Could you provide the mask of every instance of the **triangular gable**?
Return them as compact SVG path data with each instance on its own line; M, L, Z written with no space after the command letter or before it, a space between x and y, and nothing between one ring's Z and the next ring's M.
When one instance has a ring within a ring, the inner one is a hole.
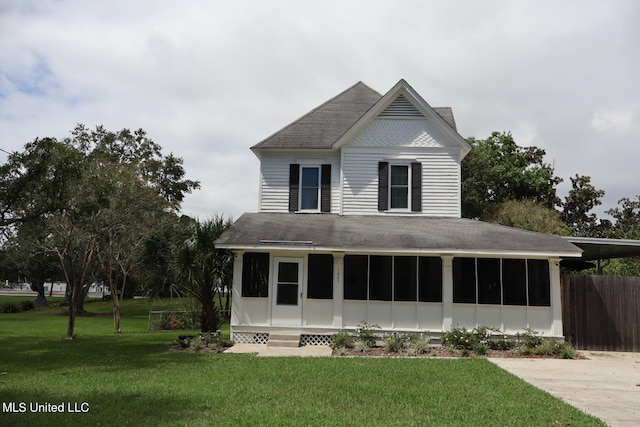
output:
M455 129L450 123L446 120L433 108L404 80L401 80L389 91L354 124L334 145L334 148L340 148L352 140L378 117L383 119L396 118L402 118L427 119L434 123L447 138L448 143L460 149L462 158L470 151L471 147ZM443 109L443 113L447 114L447 109Z

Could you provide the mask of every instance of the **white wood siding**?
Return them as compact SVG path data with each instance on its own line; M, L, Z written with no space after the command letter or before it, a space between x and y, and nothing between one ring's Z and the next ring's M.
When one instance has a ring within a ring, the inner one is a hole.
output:
M361 131L349 144L349 146L386 147L444 147L448 146L451 148L457 147L450 140L441 127L435 124L433 120L423 119L383 119L379 118L374 120Z
M461 208L460 193L460 164L458 151L448 149L425 147L405 147L401 150L394 148L348 146L343 148L342 153L343 173L342 177L343 191L343 214L380 214L377 208L378 194L378 162L384 161L395 162L417 161L422 163L422 216L459 217Z
M339 208L340 159L338 153L324 155L312 154L281 153L263 154L261 162L260 175L259 212L288 212L289 188L289 165L293 163L319 166L323 164L331 164L331 213L337 213Z

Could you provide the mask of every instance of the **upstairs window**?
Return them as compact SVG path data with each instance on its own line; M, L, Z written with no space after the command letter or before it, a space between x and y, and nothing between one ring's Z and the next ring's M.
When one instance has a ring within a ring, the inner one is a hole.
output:
M389 162L378 162L378 211L397 210L404 210L414 212L422 212L422 163L418 162L414 162L410 164L394 164L390 165Z
M331 212L331 164L323 164L319 166L303 166L295 164L290 164L289 175L289 193L288 208L289 212L303 211L314 212Z
M408 209L409 205L409 167L405 165L390 165L390 209Z
M320 169L317 167L302 167L301 180L301 186L300 184L301 191L300 210L318 210L320 186Z

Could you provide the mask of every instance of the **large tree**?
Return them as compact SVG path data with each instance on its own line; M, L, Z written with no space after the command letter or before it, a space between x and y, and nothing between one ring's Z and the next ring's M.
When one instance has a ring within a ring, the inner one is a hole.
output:
M33 291L37 292L35 303L46 303L45 288L45 282L61 278L60 265L56 256L48 247L49 234L46 229L46 221L39 218L25 222L14 228L15 234L8 236L3 245L5 260L19 276L24 277Z
M609 230L611 224L607 221L603 221L598 219L596 214L591 211L596 207L601 204L601 198L605 195L605 191L596 189L591 183L591 178L587 176L580 176L576 174L575 177L571 177L572 189L569 191L562 204L561 218L571 230L573 236L588 237L605 237Z
M81 177L82 171L82 153L65 143L52 138L36 138L33 142L27 143L22 151L13 153L8 156L7 160L0 168L0 228L5 235L15 233L17 227L26 222L42 219L45 215L62 210L66 207L68 197L72 192L72 183Z
M126 260L132 259L131 254L143 239L139 233L152 228L147 225L154 212L158 214L176 213L186 193L199 187L199 183L186 179L181 159L171 155L163 155L161 147L150 139L142 129L132 132L126 129L116 132L108 131L100 126L93 131L79 124L63 142L52 138L37 139L26 145L23 152L10 155L6 164L0 168L0 218L5 232L10 234L23 224L37 219L44 221L47 245L57 255L68 286L70 305L67 338L72 340L76 313L80 310L89 286L100 274L100 265L110 267L102 269L103 277L109 278L117 269L120 280L129 273L130 261L123 274L123 252L127 252Z
M121 333L120 314L120 307L126 291L128 282L132 273L137 266L138 252L144 241L151 235L165 213L167 206L166 200L152 188L148 187L135 173L135 167L130 164L112 164L103 168L105 180L109 188L108 204L102 211L100 220L103 224L103 231L99 242L97 254L101 272L101 276L107 283L110 290L113 304L114 325L115 333Z
M509 200L530 200L550 208L560 205L555 186L563 180L554 175L553 167L544 162L545 150L535 147L519 147L510 133L493 132L489 138L482 140L471 138L466 139L473 148L462 162L462 215L471 218L480 218L488 211Z
M613 233L616 238L640 240L640 194L635 199L625 198L619 200L618 207L608 210L607 213L615 219L615 223L613 227Z

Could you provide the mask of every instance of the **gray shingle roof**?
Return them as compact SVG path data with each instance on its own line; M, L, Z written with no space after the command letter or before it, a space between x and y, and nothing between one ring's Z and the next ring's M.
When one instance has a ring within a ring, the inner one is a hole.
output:
M252 147L252 149L330 149L337 140L342 136L372 107L381 99L382 95L372 89L362 82L359 82L262 141ZM450 107L433 108L455 131L456 126L452 111Z
M493 254L501 253L567 256L580 256L581 250L561 237L517 229L468 219L448 218L433 218L418 216L343 216L332 214L261 213L245 213L216 242L216 247L233 248L252 248L282 246L300 246L311 250L319 248L349 251L386 251L429 252Z

